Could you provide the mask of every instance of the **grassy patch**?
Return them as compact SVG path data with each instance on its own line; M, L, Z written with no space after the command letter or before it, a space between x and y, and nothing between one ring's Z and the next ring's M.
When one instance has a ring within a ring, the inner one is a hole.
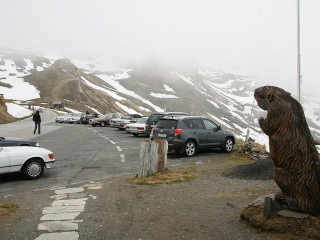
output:
M14 203L0 203L0 217L2 217L9 214L14 212L18 210L19 209L19 205L18 205Z
M232 152L232 153L224 157L219 163L223 163L224 165L219 169L218 173L222 174L226 173L230 173L235 167L241 165L250 164L254 162L255 161L249 158L245 155L243 155L237 152Z
M249 206L243 209L240 216L241 220L254 227L260 230L267 232L278 233L282 235L283 239L320 239L320 218L318 218L313 216L303 219L287 218L279 216L275 216L269 219L264 216L264 205L258 206Z
M187 172L174 172L167 169L165 170L167 171L157 173L148 177L140 178L137 177L137 176L130 179L133 182L139 185L155 185L164 184L179 183L191 181L195 179L196 175L191 174Z

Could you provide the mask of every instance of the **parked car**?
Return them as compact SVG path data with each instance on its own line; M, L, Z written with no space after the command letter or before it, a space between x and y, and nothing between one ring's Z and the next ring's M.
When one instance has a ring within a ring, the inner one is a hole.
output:
M75 114L67 119L67 122L72 124L74 123L78 123L79 125L81 117L84 117L85 115L85 113L75 113Z
M152 113L148 118L146 122L146 134L149 135L150 135L152 129L155 127L159 120L160 119L166 116L169 117L181 116L185 116L190 115L190 114L183 112L155 112L157 113Z
M151 135L151 139L166 139L168 142L168 150L174 150L189 157L194 156L199 149L204 148L221 148L225 152L231 152L236 139L235 135L231 131L225 130L212 121L203 117L193 116L185 116L181 117L165 118L160 119L156 126L152 131Z
M131 123L126 125L126 130L128 133L132 133L134 136L138 136L140 134L146 134L146 122L148 118L149 117L142 117L135 123Z
M69 113L65 115L64 122L67 123L71 123L72 120L71 120L75 115L75 113Z
M0 147L13 146L29 146L38 147L40 146L38 142L28 140L24 139L8 138L0 137Z
M138 118L141 118L142 116L138 114L129 114L127 115L126 115L121 118L112 119L110 124L111 126L119 128L120 130L124 130L125 129L125 125L123 123L120 127L120 124L125 122L127 124L128 122L129 124L132 119L132 121L136 120L137 122Z
M23 176L28 179L36 179L42 177L44 170L44 166L46 169L50 169L55 160L53 154L50 150L43 148L38 147L36 148L32 147L20 146L13 147L0 147L0 173L22 172Z
M106 125L110 125L110 120L116 118L121 118L124 116L120 113L109 113L99 118L94 118L89 120L89 124L92 124L90 125L95 126L100 125L101 127L105 127Z
M80 123L84 124L88 124L90 119L95 118L99 118L103 116L103 115L95 113L93 114L88 114L87 116L87 114L83 117L80 118Z
M64 122L65 116L67 114L61 116L57 116L55 119L55 122L60 123Z

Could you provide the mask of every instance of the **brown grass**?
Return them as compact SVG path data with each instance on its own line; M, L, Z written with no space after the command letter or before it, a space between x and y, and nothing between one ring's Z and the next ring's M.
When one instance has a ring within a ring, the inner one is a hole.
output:
M166 172L160 172L148 177L140 178L137 177L137 176L130 179L133 182L140 185L151 185L168 184L185 182L194 180L196 177L196 175L191 174L187 172L173 172L169 170L164 171Z
M0 203L0 218L4 217L18 210L19 208L19 206L17 204L13 203Z
M242 221L260 230L265 232L278 233L282 235L281 239L320 239L320 218L312 216L304 219L287 218L280 216L275 216L268 219L264 216L264 205L258 206L249 206L243 209L240 216Z

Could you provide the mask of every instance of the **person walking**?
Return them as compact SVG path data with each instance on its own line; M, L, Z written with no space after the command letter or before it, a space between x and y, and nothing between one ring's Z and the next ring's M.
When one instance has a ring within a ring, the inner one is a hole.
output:
M40 134L40 129L41 119L38 109L35 114L33 116L33 120L35 123L34 133L35 135L36 131L38 127L38 134Z

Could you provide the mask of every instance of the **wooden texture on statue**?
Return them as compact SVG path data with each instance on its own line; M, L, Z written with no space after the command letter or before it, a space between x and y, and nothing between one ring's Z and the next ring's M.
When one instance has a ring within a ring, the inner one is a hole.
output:
M267 118L259 118L259 124L263 132L269 136L270 154L275 168L274 173L274 180L282 191L276 194L275 198L279 203L288 205L290 209L303 212L311 213L317 215L320 213L320 168L319 155L315 146L315 142L311 134L305 118L304 112L299 102L294 99L291 94L278 87L270 86L265 86L256 89L254 95L259 107L267 111Z

